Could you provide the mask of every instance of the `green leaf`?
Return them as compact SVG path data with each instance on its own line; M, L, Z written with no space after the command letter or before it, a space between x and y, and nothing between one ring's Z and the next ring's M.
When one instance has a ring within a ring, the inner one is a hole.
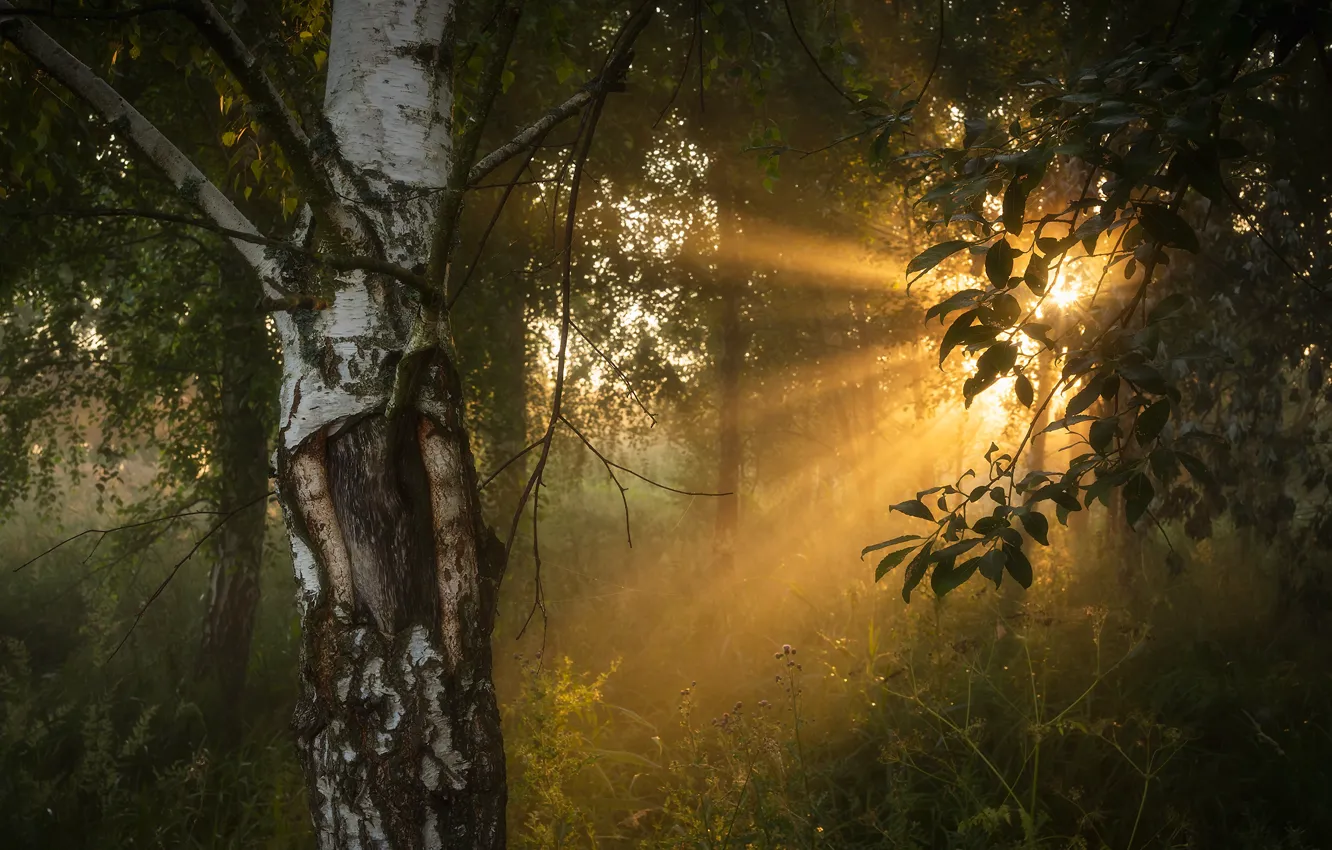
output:
M1004 193L1002 201L1002 223L1006 232L1016 236L1021 234L1024 228L1025 210L1028 193L1020 176L1015 176L1009 184Z
M1149 456L1149 461L1153 474L1160 480L1167 482L1177 474L1177 460L1174 452L1159 445Z
M1152 237L1163 245L1180 248L1195 253L1199 252L1200 246L1198 238L1192 227L1175 211L1160 205L1141 205L1140 210L1140 218L1145 229Z
M883 578L889 571L900 564L907 554L913 551L914 547L907 547L890 553L881 559L875 571L875 581L877 582Z
M1118 417L1113 416L1097 420L1089 427L1089 442L1093 450L1099 454L1105 455L1113 440L1119 431Z
M864 548L860 557L862 558L871 552L879 550L908 541L921 539L921 535L915 535L910 534L898 536L893 539L870 545Z
M936 316L940 318L941 324L948 314L960 309L974 307L977 297L984 293L979 289L967 289L953 294L947 299L929 308L926 314L925 321L927 322Z
M953 544L942 549L935 551L932 557L937 561L941 561L951 558L955 558L967 552L982 542L982 538L971 538Z
M1030 257L1023 276L1024 281L1032 292L1039 297L1045 295L1048 285L1048 258L1033 252Z
M982 560L981 556L967 560L963 564L954 566L951 561L946 564L942 563L936 565L931 575L931 588L936 595L942 597L963 584L975 573Z
M902 596L905 602L909 604L911 592L918 586L930 564L930 553L932 546L932 542L926 544L908 565L904 577Z
M982 322L993 327L1006 328L1011 326L1017 319L1021 312L1021 307L1016 298L1004 291L994 296L985 307L981 308L979 316Z
M941 365L954 348L964 341L968 330L973 326L979 312L976 308L965 312L958 316L949 327L940 343L939 361Z
M927 506L921 501L916 499L901 502L890 506L890 511L896 511L905 515L933 522L934 518Z
M1033 510L1027 513L1020 514L1019 517L1024 528L1028 535L1041 544L1047 546L1049 545L1048 536L1049 523L1047 518L1040 512Z
M987 250L985 258L985 271L992 285L998 288L1005 288L1013 269L1014 251L1006 240L1001 239L995 243Z
M1009 342L1000 342L987 349L977 360L978 375L1001 375L1005 373L1015 365L1018 352L1016 346Z
M1147 364L1122 365L1118 369L1119 374L1138 388L1150 393L1163 394L1167 392L1168 387L1163 377L1155 368Z
M1065 419L1081 413L1088 408L1099 398L1102 381L1098 376L1089 381L1083 388L1071 398L1066 409Z
M1050 326L1045 324L1029 322L1024 324L1021 328L1022 333L1030 338L1040 342L1048 348L1054 349L1054 342L1049 336Z
M1179 293L1175 293L1165 297L1152 308L1148 315L1147 324L1153 324L1167 318L1180 310L1187 302L1187 296Z
M1001 585L1006 558L1002 550L996 547L992 549L978 559L977 569L983 577L993 582L996 588Z
M1134 525L1147 510L1155 494L1150 480L1145 474L1139 473L1129 479L1124 488L1126 508L1125 518L1130 525Z
M965 240L952 240L943 243L937 244L920 253L909 262L906 270L907 276L917 272L923 273L927 272L954 254L968 247L972 242Z
M1180 464L1184 467L1195 480L1206 487L1211 488L1215 487L1215 479L1202 461L1194 455L1177 451L1175 455Z
M1034 401L1034 388L1030 380L1024 374L1017 374L1015 382L1015 393L1020 403L1025 407L1030 408Z
M1156 438L1164 427L1170 417L1170 403L1168 399L1161 399L1150 405L1139 413L1135 426L1135 432L1140 444L1144 444Z
M1033 572L1031 564L1023 552L1020 546L1014 546L1006 543L1003 547L1005 558L1005 566L1008 573L1025 589L1030 589L1033 579Z

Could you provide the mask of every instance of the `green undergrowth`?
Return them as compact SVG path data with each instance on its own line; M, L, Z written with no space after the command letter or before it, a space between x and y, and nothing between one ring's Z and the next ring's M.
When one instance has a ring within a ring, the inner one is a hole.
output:
M551 564L579 564L578 579L551 572L552 621L547 634L516 644L502 626L496 642L510 772L510 845L525 848L1226 848L1286 850L1327 847L1332 830L1331 658L1320 626L1283 617L1266 563L1232 535L1188 549L1185 571L1171 576L1158 543L1108 534L1097 518L1075 546L1059 542L1039 561L1032 591L971 585L940 602L923 593L905 607L890 582L874 586L864 564L818 547L740 557L732 575L706 575L686 548L636 547L654 562L605 561L552 541ZM87 548L59 552L0 582L0 833L5 847L311 848L304 787L287 727L294 696L296 637L282 541L275 533L247 695L226 703L191 684L207 558L188 562L116 653L143 601L188 549L196 531L181 526L150 550L121 557L113 540L85 561ZM56 532L15 520L3 529L4 551L19 563ZM217 731L229 711L242 716L240 741L225 741Z

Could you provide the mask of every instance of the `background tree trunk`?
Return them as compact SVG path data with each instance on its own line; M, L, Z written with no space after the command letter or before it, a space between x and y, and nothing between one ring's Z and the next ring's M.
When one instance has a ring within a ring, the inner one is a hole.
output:
M222 261L222 292L231 293L229 321L221 358L221 407L214 458L217 478L217 509L225 514L235 511L217 532L216 560L211 573L200 655L200 673L216 687L225 712L219 717L222 736L229 741L238 730L238 703L245 686L252 634L259 600L269 484L270 399L263 394L271 382L265 373L275 368L269 357L270 347L264 314L256 307L263 291L246 266L228 252Z
M728 277L721 284L721 349L718 368L719 378L719 443L717 492L733 494L718 499L714 539L714 546L719 567L729 568L733 565L739 518L743 448L740 424L741 392L740 383L747 346L747 337L742 328L741 303L743 282Z

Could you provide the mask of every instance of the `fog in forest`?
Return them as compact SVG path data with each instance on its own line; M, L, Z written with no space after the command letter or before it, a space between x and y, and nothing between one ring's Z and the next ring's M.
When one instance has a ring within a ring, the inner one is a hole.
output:
M1329 168L1332 16L1321 4L1287 0L1165 3L935 2L407 3L416 13L364 35L336 0L258 5L192 0L164 13L120 3L0 4L0 848L1225 848L1303 850L1332 846L1332 680L1329 486ZM433 25L439 6L445 42L384 52L382 73L444 86L437 126L358 81L357 39ZM445 186L409 181L412 145L440 142ZM391 129L362 162L356 120ZM425 219L434 240L392 242Z

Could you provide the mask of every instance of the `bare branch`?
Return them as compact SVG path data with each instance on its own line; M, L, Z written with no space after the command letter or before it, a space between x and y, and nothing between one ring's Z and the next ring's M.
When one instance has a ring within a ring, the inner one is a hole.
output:
M505 190L497 204L477 246L476 252L463 277L447 299L446 309L451 310L473 276L479 264L488 240L516 186L521 185L519 178L530 165L538 148L534 145L529 150L523 165L515 173L513 179L506 184Z
M112 87L30 21L10 14L15 7L7 0L0 0L0 27L5 37L54 78L87 103L124 138L134 145L145 157L162 171L184 198L218 226L234 234L258 235L257 229L221 191L209 181L198 167L131 104ZM280 277L279 269L273 258L255 243L233 235L232 240L239 252L256 271L270 295L280 295L275 286Z
M632 399L649 419L653 427L657 422L657 417L649 410L636 391L628 377L618 365L593 342L577 324L571 322L571 326L578 334L607 365L611 368L624 384Z
M595 98L599 80L595 80L585 86L563 103L551 109L539 119L516 134L513 139L481 159L469 170L468 185L475 184L498 167L533 145L554 127L576 114Z
M21 6L11 8L13 14L31 18L44 18L62 20L123 20L155 13L168 12L175 12L179 10L178 4L174 2L149 4L119 11L81 9L69 10L57 10L54 6L41 8Z
M444 193L432 239L426 275L433 289L443 294L445 288L459 220L461 215L468 176L489 114L502 85L502 77L522 9L522 0L510 0L499 4L496 13L498 21L494 49L481 73L469 126L464 130L454 150L447 187Z
M306 250L288 242L221 226L206 220L187 216L150 210L127 208L88 208L72 210L27 210L24 214L37 216L48 215L71 217L138 217L199 228L222 235L236 242L264 247L312 261L338 271L366 271L391 277L411 287L428 299L432 298L424 276L385 260L372 257L335 255ZM275 290L267 296L276 303L290 303L293 297Z
M919 93L916 98L917 103L922 100L935 76L939 66L945 39L945 25L946 5L945 0L939 0L939 22L936 48L931 67Z
M716 492L690 491L677 488L661 483L627 467L610 460L596 450L583 434L565 417L561 415L560 419L603 463L637 478L659 489L681 495L691 496L722 497L735 495L731 492Z
M128 640L150 606L160 596L182 567L203 545L213 535L237 514L275 495L272 490L224 514L221 519L199 538L187 553L172 568L168 574L139 609L125 634L108 657L108 661L115 657Z
M823 68L818 59L803 37L797 24L789 0L783 0L786 14L796 40L822 79L842 97L853 106L857 105L857 101L836 82L830 76Z
M115 532L143 527L162 522L170 521L186 517L208 515L220 515L221 512L212 510L195 510L173 513L137 522L103 529L87 529L65 538L26 561L13 568L12 572L18 572L58 550L66 545L89 535L99 535L97 542L87 555L84 560L91 556L104 537Z
M699 33L699 29L695 22L691 27L690 38L683 61L682 68L669 97L652 126L654 130L670 111L676 100L690 69L690 63ZM700 89L703 81L700 79Z
M468 184L473 185L500 166L537 142L554 127L576 114L596 99L621 87L631 58L633 45L650 20L655 9L650 3L646 3L631 17L617 38L616 43L601 72L566 101L553 108L540 118L517 133L511 140L478 161L469 171Z
M507 468L511 465L525 456L533 450L543 444L544 438L533 442L515 455L505 462L493 472L479 485L478 490L482 490Z

